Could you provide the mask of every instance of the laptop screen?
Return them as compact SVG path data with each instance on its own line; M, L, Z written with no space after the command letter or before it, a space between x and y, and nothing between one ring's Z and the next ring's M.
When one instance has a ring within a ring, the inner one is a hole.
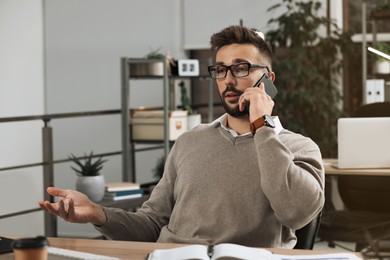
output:
M338 121L338 168L390 168L390 117L374 117L366 118L360 117L358 118L340 118Z

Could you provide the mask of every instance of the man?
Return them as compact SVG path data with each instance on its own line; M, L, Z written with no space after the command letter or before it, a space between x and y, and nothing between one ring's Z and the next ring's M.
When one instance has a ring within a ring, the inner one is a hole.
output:
M263 82L258 89L252 87L265 72L273 81L275 77L271 65L271 51L256 31L240 26L231 26L211 36L211 46L215 54L215 65L209 67L210 76L216 80L222 103L227 113L212 123L202 125L181 135L176 141L166 161L164 174L148 200L137 213L131 213L123 210L102 207L88 200L86 196L75 191L48 188L49 194L61 197L57 203L38 202L43 209L62 218L67 221L81 223L91 223L103 234L113 239L126 240L212 244L227 242L260 247L280 247L293 248L297 240L293 231L302 227L313 219L322 209L324 202L324 175L321 156L318 146L310 139L283 129L277 117L270 118L274 103L270 96L265 92Z

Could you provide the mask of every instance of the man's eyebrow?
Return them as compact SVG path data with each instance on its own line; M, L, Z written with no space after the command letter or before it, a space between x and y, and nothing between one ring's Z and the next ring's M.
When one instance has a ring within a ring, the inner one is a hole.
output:
M233 60L233 64L244 62L249 62L249 61L245 59L238 58ZM218 61L214 64L217 65L224 65L225 63L221 61Z
M239 59L235 59L234 62L237 63L244 62L248 62L248 60L237 58Z

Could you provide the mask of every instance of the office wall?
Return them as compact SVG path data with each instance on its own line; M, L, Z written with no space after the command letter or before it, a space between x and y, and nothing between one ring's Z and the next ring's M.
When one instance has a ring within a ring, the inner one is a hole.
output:
M120 57L142 58L150 51L159 49L163 53L170 51L173 56L183 58L185 54L180 49L180 24L179 17L180 1L176 0L167 1L153 0L138 1L132 0L51 0L45 2L46 62L47 67L46 90L46 113L62 113L80 111L94 111L120 108L120 88L121 84L120 71ZM77 118L62 120L53 120L55 159L66 158L70 152L81 155L85 152L93 151L99 153L121 150L121 131L120 115L115 116L102 116L87 118ZM131 80L130 101L131 107L146 106L163 106L162 80ZM153 180L153 170L156 160L164 153L162 149L156 151L137 153L137 181L142 183ZM55 166L55 185L67 188L74 188L76 179L67 162ZM107 181L118 181L122 178L121 155L109 157L102 171ZM59 235L97 235L91 226L69 224L59 220Z
M205 49L209 48L209 41L210 35L230 25L238 25L242 19L243 25L256 28L264 32L270 30L271 28L267 23L271 17L277 17L280 13L280 11L269 13L267 9L279 1L261 1L255 0L235 1L215 0L211 1L205 0L184 0L183 9L184 25L185 29L183 33L184 49Z
M42 0L0 0L0 117L10 117L40 114L44 114L44 94L43 29ZM33 163L42 161L41 138L41 132L42 122L36 121L14 123L0 123L0 168L10 167L19 164ZM23 210L37 208L37 201L42 199L43 195L42 188L42 167L33 168L4 171L0 172L0 211L1 215ZM2 234L31 235L43 233L42 211L7 219L0 219L0 229Z
M229 25L239 24L242 19L243 25L256 28L264 32L274 29L274 25L269 25L268 22L271 18L276 18L285 11L282 7L269 12L268 9L272 6L282 1L265 1L253 0L237 1L215 0L211 1L205 0L183 0L183 21L185 30L183 32L183 45L184 49L207 49L209 46L209 39L210 35ZM342 18L343 2L338 0L329 1L331 17L337 20L339 25L342 28ZM318 12L322 15L326 15L327 0L320 0L324 8ZM325 34L325 27L323 31Z

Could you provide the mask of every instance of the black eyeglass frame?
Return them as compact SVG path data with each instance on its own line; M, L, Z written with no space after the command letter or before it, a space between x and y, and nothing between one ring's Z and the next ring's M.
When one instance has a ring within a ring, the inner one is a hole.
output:
M209 76L213 79L222 79L226 78L229 69L233 77L238 78L240 78L248 76L251 69L258 68L265 68L269 74L270 70L267 65L261 64L252 64L248 62L242 62L234 64L233 64L229 66L223 65L224 64L214 65L208 66L208 68ZM243 64L247 64L248 66L248 73L247 75L239 76L235 76L235 74L232 69L232 67L238 66ZM226 69L225 74L224 76L219 78L215 77L212 76L212 74L211 69L216 67L225 67Z

